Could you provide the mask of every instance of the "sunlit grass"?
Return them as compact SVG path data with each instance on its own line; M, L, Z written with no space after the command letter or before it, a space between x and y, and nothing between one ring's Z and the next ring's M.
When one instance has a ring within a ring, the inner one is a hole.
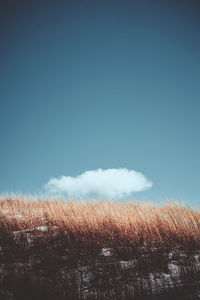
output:
M166 203L161 206L145 203L118 203L106 201L94 202L88 202L49 200L42 201L38 200L12 199L0 199L0 227L3 231L11 234L17 231L36 229L42 226L46 226L50 228L54 228L54 234L62 232L69 244L76 244L105 247L106 246L116 247L121 246L146 246L158 245L173 248L178 247L200 249L200 211L173 203ZM46 238L53 233L50 230L43 233Z

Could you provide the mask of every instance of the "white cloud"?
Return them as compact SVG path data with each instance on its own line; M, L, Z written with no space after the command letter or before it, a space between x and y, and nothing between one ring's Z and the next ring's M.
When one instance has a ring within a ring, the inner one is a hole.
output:
M59 195L63 195L74 198L82 198L95 197L111 199L118 199L128 197L132 195L132 193L142 191L147 189L151 187L152 183L146 179L144 175L140 173L133 170L129 170L125 168L120 168L118 169L108 169L104 170L100 169L87 171L75 177L67 176L63 176L59 178L51 178L45 186L45 188L50 194Z

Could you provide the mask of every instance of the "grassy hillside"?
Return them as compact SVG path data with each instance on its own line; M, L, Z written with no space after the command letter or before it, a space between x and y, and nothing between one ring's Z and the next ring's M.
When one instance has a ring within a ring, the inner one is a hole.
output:
M12 300L25 299L62 299L100 299L167 299L171 297L175 299L198 299L200 288L200 211L173 203L167 203L161 206L144 203L139 204L127 203L117 203L106 201L92 203L84 202L51 200L47 201L16 199L0 199L0 299Z
M51 236L53 231L54 235L62 233L69 245L80 245L88 247L98 246L103 247L107 246L114 247L126 246L141 247L143 244L146 247L159 244L162 247L168 247L172 249L178 247L188 249L200 249L200 212L191 208L182 207L177 204L165 204L161 207L144 203L140 204L124 203L116 203L105 201L93 203L83 202L71 202L54 200L44 201L30 201L22 200L2 199L0 202L0 226L1 230L11 235L16 231L20 231L31 230L35 231L35 239L37 239L37 231L39 231L39 237L43 234L45 239Z

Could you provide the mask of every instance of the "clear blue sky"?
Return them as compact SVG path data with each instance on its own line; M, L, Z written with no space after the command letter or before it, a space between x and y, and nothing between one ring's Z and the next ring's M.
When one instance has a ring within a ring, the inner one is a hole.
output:
M1 0L0 20L0 191L31 193L37 193L50 178L62 175L75 176L87 170L125 167L141 172L155 184L147 191L135 194L136 198L144 198L156 201L169 198L182 199L188 204L199 205L200 161L200 10L199 1L187 0L172 1L130 0L121 0L47 1L41 0L27 1Z

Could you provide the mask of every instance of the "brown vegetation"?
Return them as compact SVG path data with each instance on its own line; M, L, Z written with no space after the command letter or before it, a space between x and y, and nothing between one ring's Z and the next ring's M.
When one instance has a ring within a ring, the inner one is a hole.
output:
M118 203L106 201L96 202L78 202L74 201L9 199L0 199L0 299L19 300L24 299L31 300L44 299L77 300L81 299L104 300L110 299L123 300L138 299L165 300L170 298L178 300L199 299L200 279L200 211L173 203L167 203L161 206L145 203Z
M105 247L105 246L114 247L134 246L135 247L160 245L160 247L168 247L172 249L178 247L190 249L191 248L200 249L200 211L187 207L180 206L175 203L168 203L161 206L144 203L139 204L129 203L117 203L105 201L91 203L85 202L50 200L42 201L18 199L0 199L0 228L5 232L12 234L17 231L23 232L31 229L35 232L39 231L41 236L43 232L46 239L54 231L54 235L62 233L68 245L96 246ZM46 226L47 230L41 230L41 226Z

